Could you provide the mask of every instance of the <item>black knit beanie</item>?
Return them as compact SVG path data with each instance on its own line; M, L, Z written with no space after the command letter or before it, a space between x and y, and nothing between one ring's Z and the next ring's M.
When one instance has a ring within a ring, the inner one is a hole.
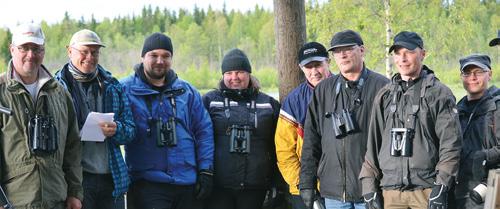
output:
M236 48L231 50L223 57L221 68L223 74L226 72L234 70L242 70L251 73L251 66L249 61L245 53L239 49Z
M145 39L142 51L141 57L144 57L145 54L150 51L157 49L164 49L171 52L173 56L173 48L171 40L169 37L161 33L156 32L151 35Z

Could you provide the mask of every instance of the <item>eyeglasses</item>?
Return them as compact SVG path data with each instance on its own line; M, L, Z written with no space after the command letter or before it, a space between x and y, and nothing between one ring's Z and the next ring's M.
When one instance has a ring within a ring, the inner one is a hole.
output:
M73 49L79 52L82 56L86 57L90 54L92 57L96 57L99 56L100 52L99 50L92 51L86 50L80 50L74 47L70 47Z
M473 75L477 77L481 77L485 75L487 72L488 71L484 71L478 70L480 71L468 72L462 72L461 75L462 77L467 78L471 77Z
M44 47L38 46L20 45L22 46L16 46L18 50L22 53L28 53L28 51L32 51L32 53L37 54L39 54L45 51Z
M333 54L339 54L343 52L347 54L351 54L352 53L354 49L358 48L358 46L356 45L352 46L340 47L332 49Z

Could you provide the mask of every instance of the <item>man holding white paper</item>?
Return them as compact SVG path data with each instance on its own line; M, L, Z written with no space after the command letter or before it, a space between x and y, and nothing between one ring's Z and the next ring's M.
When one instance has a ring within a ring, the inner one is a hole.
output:
M104 68L98 62L101 48L105 47L98 35L92 31L85 29L75 33L72 37L67 50L70 61L60 70L56 73L56 77L70 93L75 107L79 127L82 132L82 152L83 184L84 194L83 209L99 208L106 209L124 209L124 195L127 191L130 182L127 171L127 167L120 151L120 146L129 143L135 136L135 126L128 99L123 90L123 86ZM93 130L85 130L84 125L90 112L109 113L114 113L113 119L103 120L94 117L88 118L98 122L98 126L94 126ZM105 137L104 141L96 137L83 139L89 132L101 131Z

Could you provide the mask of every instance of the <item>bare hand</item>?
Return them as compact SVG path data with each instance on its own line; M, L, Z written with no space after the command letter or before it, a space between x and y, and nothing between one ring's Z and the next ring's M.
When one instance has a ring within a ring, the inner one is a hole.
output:
M66 209L81 209L82 207L81 201L75 197L67 197L66 202Z
M112 122L105 122L99 123L100 126L103 133L106 137L110 137L114 136L116 132L117 125L114 121Z

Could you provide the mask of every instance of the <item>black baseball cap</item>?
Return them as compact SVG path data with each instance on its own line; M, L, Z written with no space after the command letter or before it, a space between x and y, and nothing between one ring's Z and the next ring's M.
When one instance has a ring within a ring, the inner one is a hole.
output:
M298 54L299 64L303 66L313 61L323 61L328 60L328 53L323 45L317 42L308 42L301 47Z
M330 51L334 49L334 48L347 46L360 45L364 45L363 41L360 35L356 32L350 29L339 32L337 32L332 38L330 44L330 48L327 50Z
M489 46L494 47L492 46L500 45L500 30L498 30L498 32L497 37L491 40L489 44Z
M473 65L478 67L484 70L484 71L488 71L491 70L491 60L489 56L482 54L473 54L471 55L470 55L460 59L459 61L460 65L460 71L463 72L466 67Z
M397 47L402 47L411 50L413 50L418 47L422 49L423 49L423 41L422 39L416 32L403 31L399 33L394 37L394 44L389 48L389 52L391 52Z

